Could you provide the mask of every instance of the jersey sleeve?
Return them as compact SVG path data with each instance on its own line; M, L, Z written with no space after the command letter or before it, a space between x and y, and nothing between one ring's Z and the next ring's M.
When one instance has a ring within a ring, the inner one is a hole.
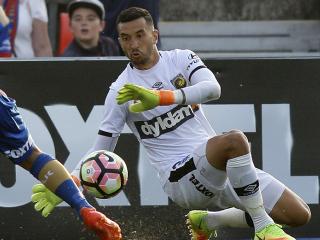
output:
M29 6L28 6L32 17L33 19L37 19L42 21L44 22L48 22L48 15L47 11L46 4L45 0L29 0Z
M99 130L99 135L102 135L108 137L118 137L122 131L124 127L126 119L127 110L125 106L126 106L126 104L120 105L117 104L116 99L117 93L117 89L113 84L110 88L109 92L108 93L104 104L105 108L104 114Z
M175 59L178 68L181 72L186 78L189 82L190 84L192 76L198 71L202 69L207 69L206 65L203 62L198 55L196 55L193 51L189 50L176 50L176 61Z
M193 52L189 50L181 50L177 49L175 53L175 58L172 58L178 69L183 75L188 82L188 86L180 89L179 88L180 92L177 92L177 96L179 96L179 104L198 104L203 103L220 98L221 90L220 86L212 71L206 67L202 60Z

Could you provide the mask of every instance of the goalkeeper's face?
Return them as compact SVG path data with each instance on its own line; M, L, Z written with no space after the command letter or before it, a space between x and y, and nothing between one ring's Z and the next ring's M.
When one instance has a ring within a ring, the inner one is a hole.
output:
M119 40L122 49L126 55L131 61L136 68L141 69L148 69L157 63L159 56L158 51L156 45L158 38L158 31L154 29L154 27L146 22L144 18L138 18L138 19L131 21L118 24Z

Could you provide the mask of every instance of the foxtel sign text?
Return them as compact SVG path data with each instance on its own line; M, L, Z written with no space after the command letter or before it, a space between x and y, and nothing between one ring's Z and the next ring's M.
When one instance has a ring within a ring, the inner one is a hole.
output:
M309 204L319 204L319 183L318 176L292 176L291 171L291 155L293 144L293 139L290 116L290 104L261 104L262 148L262 162L263 170L268 172L284 183L296 192ZM65 165L68 170L72 171L83 156L87 152L97 133L102 116L104 107L100 105L93 107L89 116L85 122L76 106L59 104L44 107L70 154L66 160ZM253 104L225 104L211 105L202 105L208 119L217 133L221 133L234 129L239 129L246 133L252 133L256 132L256 115ZM168 198L162 190L156 173L148 162L143 146L139 145L139 159L136 160L138 165L138 176L140 187L140 202L142 206L153 205L168 205ZM16 167L16 182L8 188L0 184L0 207L16 207L24 205L30 202L31 188L36 182L31 175L20 167ZM20 108L20 111L24 118L36 143L40 146L40 148L55 156L55 149L54 142L43 120L35 113L27 109ZM123 191L118 196L107 200L97 200L97 203L102 206L130 206L131 204ZM126 125L123 133L132 133ZM301 161L307 161L307 159L301 159Z

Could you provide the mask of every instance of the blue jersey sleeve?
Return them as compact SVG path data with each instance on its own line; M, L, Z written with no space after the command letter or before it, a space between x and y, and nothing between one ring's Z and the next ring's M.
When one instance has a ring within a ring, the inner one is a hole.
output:
M20 163L30 156L32 152L34 144L31 136L17 108L15 100L6 96L0 95L0 151L16 164Z

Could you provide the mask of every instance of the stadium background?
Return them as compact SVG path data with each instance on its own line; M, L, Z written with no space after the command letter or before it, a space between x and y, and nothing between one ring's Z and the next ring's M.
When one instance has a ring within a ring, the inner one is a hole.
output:
M169 0L147 0L150 1L158 1L159 3L160 22L179 22L192 21L196 22L213 21L255 21L300 20L320 20L320 2L317 0L196 0L177 0L173 1ZM49 34L53 49L57 49L59 45L60 23L60 13L66 11L66 6L69 0L46 0L48 9L49 21Z
M213 126L220 132L233 128L239 128L245 131L252 145L254 159L256 166L261 167L285 181L292 187L299 191L310 205L313 215L311 222L307 226L287 230L297 237L320 239L319 173L320 167L319 162L320 154L319 141L320 131L318 127L320 120L319 108L320 104L319 91L320 60L316 58L288 58L217 59L205 60L206 65L215 72L222 86L222 96L220 100L206 104L209 120L213 120ZM108 87L128 62L122 59L93 59L69 60L57 59L52 61L42 60L20 60L0 61L0 87L16 99L36 141L40 147L53 154L70 170L78 159L89 147L98 127L101 110ZM127 132L121 136L116 152L126 160L129 170L129 182L124 194L108 202L97 203L94 199L89 199L96 207L118 222L122 227L125 239L133 240L188 239L188 233L184 224L184 216L187 212L166 199L156 183L154 173L146 164L143 168L138 160L143 151L132 135ZM33 206L30 202L31 188L34 182L30 176L14 166L1 156L0 163L0 239L22 239L26 240L95 239L92 235L85 230L69 207L58 207L46 220L33 210ZM221 230L219 239L249 239L252 234L251 230L235 229Z

